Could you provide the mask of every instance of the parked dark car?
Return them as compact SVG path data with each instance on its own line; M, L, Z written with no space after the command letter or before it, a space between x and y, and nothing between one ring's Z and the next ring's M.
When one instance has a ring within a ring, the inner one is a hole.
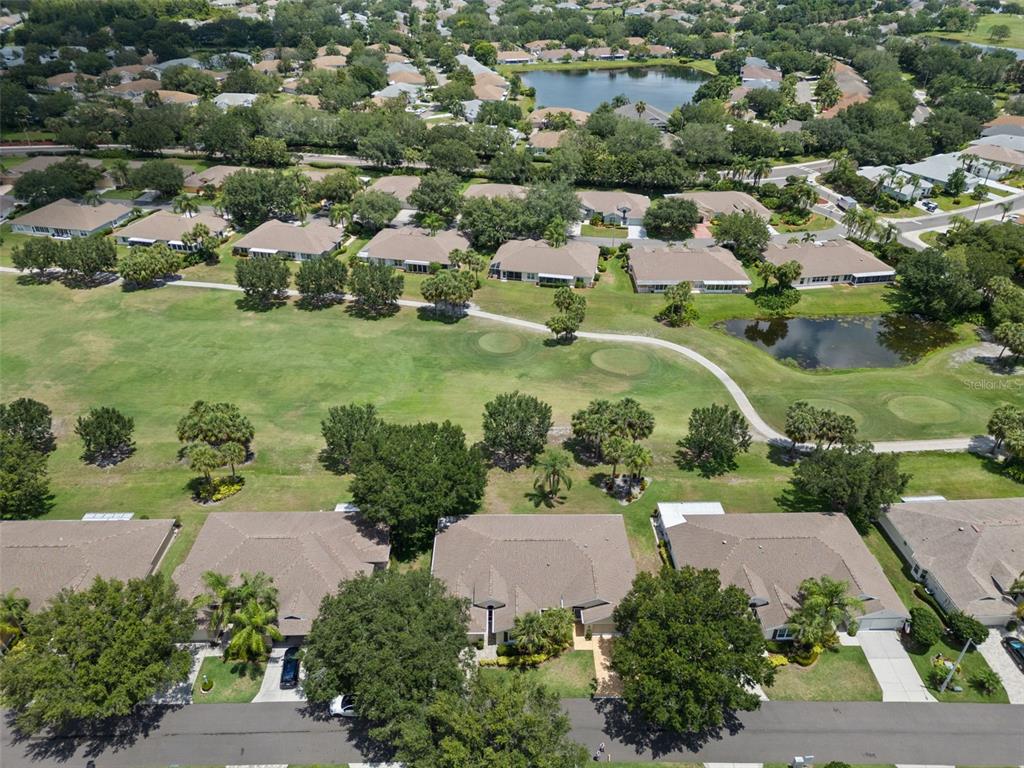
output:
M1002 644L1005 648L1018 667L1024 670L1024 641L1012 636L1003 638Z
M284 656L280 681L280 689L286 689L295 688L299 681L299 675L300 663L297 657L299 649L294 647L286 649Z

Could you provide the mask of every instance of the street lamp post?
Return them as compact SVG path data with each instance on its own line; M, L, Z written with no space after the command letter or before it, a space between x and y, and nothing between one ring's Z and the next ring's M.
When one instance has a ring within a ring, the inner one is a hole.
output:
M956 661L941 685L938 691L941 693L945 691L953 676L959 667L962 660L968 650L973 643L972 639L968 638Z

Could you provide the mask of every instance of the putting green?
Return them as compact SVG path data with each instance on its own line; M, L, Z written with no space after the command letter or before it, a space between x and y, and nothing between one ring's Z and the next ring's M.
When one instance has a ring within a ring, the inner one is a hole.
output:
M858 426L862 424L864 420L863 414L859 411L848 404L840 401L821 398L810 398L805 401L813 407L824 410L830 410L842 415L847 415L852 417Z
M612 347L598 350L591 354L590 361L596 367L608 373L625 376L639 376L648 372L652 363L650 355L646 351L625 347Z
M522 350L525 345L525 341L522 336L514 333L504 332L489 332L478 337L477 342L480 348L487 352L492 354L503 355L513 354Z
M959 409L954 405L946 401L926 396L906 395L892 398L886 406L893 414L906 421L916 424L942 423L957 421L960 416Z

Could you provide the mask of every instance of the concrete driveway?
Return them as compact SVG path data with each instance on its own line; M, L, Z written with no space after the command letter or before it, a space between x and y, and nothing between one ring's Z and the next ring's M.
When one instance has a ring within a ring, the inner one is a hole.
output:
M897 631L865 630L857 633L857 639L883 692L883 702L934 702L935 700L927 690L911 660L901 643Z
M1001 644L1002 638L1007 634L994 629L989 632L988 639L979 647L979 651L993 670L998 673L1008 694L1010 704L1024 704L1024 673L1014 662Z
M301 702L306 700L301 690L301 681L304 677L305 669L300 667L300 685L291 689L280 689L280 680L284 654L287 648L282 646L273 648L267 663L266 672L262 681L260 691L253 699L253 703L270 702Z

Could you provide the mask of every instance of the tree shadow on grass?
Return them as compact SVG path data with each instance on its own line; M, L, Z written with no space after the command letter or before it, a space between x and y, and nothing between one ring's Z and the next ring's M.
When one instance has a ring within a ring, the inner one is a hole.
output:
M287 303L285 298L279 298L268 300L263 300L256 298L247 296L243 296L235 301L236 307L242 311L256 313L265 313L285 305Z
M542 342L544 346L550 348L571 346L577 338L574 336L569 338L559 337L547 338Z
M768 444L767 458L772 464L782 467L790 467L795 466L801 455L798 449L795 453L791 448L791 444L787 441L771 440Z
M548 509L552 509L566 502L567 496L560 494L552 496L541 490L535 489L524 494L524 497L532 503L535 508L539 508L543 506Z
M23 286L48 285L59 281L61 276L59 272L52 270L25 272L19 274L16 279L17 284Z
M786 512L804 512L821 510L823 506L819 500L812 495L804 493L796 488L791 484L781 491L779 495L775 497L774 501Z
M61 281L68 289L83 290L87 290L112 284L116 282L120 277L115 273L102 272L92 275L79 275L65 272L61 276Z
M463 311L459 312L447 312L438 310L431 306L422 306L417 308L417 318L422 321L429 322L436 322L448 325L455 325L467 314Z
M392 304L388 304L382 307L372 307L358 301L347 303L345 309L346 313L358 319L371 320L377 320L389 318L397 314L400 310L400 306L396 303Z
M302 295L295 303L295 307L303 311L312 312L316 312L328 309L336 305L344 303L344 295L330 295L320 299L312 299Z
M659 759L674 753L696 753L711 741L721 740L724 735L735 735L744 727L736 713L731 711L725 713L725 721L722 726L694 733L677 733L666 731L648 722L639 714L630 713L623 702L616 698L606 698L595 701L595 708L604 718L604 732L610 738L633 747L638 754L649 751L652 757Z

